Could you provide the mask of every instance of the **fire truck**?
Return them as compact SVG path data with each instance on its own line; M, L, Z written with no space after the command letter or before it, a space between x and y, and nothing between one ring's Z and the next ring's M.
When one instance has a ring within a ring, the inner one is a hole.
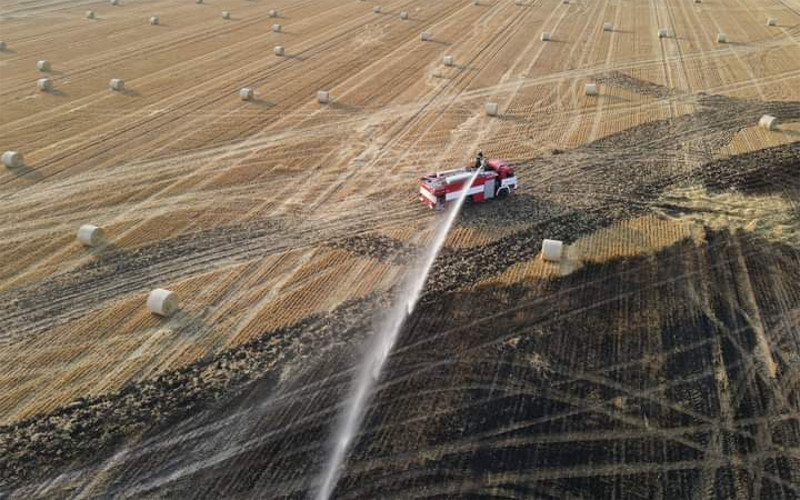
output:
M483 168L469 187L466 202L482 202L494 198L504 198L514 193L517 188L517 184L514 167L503 160L491 159L482 162ZM448 203L458 199L466 185L476 172L472 166L438 172L422 177L420 183L420 200L428 205L432 209L444 209Z

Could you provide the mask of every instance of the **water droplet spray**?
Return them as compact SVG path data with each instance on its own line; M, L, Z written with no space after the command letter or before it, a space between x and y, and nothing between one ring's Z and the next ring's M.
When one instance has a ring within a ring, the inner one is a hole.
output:
M379 378L385 362L388 358L406 319L413 311L423 291L428 275L465 200L469 189L483 168L475 170L473 175L466 183L454 205L450 206L447 216L438 228L431 244L421 258L419 267L414 267L405 284L394 308L387 318L376 330L370 348L366 351L351 387L349 397L334 431L329 457L324 466L316 496L316 500L329 500L341 473L342 465L360 425L375 384Z

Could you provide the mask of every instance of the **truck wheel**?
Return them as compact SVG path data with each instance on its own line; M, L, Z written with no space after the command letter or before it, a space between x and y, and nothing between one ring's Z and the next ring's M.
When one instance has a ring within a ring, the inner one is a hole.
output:
M507 188L501 188L497 193L497 198L501 198L499 199L506 198L509 194L509 189Z

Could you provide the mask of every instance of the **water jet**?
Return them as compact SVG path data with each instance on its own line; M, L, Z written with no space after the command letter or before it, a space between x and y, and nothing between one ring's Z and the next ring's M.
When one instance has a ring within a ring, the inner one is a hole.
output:
M376 329L368 349L363 356L350 389L348 400L333 432L330 449L330 455L324 466L316 496L317 500L328 500L334 490L348 451L356 436L376 383L406 320L412 313L421 296L430 271L468 194L470 188L482 169L476 169L471 178L465 184L455 204L449 208L446 217L436 230L432 243L420 260L420 267L412 269L403 287L395 306L383 322Z

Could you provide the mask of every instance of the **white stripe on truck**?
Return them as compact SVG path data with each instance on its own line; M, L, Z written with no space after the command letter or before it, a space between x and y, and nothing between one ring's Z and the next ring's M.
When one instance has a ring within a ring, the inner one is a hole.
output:
M446 194L446 200L450 201L458 199L461 195L464 189ZM472 187L466 194L470 195L476 194L484 192L484 187L485 186L481 185L476 187Z

